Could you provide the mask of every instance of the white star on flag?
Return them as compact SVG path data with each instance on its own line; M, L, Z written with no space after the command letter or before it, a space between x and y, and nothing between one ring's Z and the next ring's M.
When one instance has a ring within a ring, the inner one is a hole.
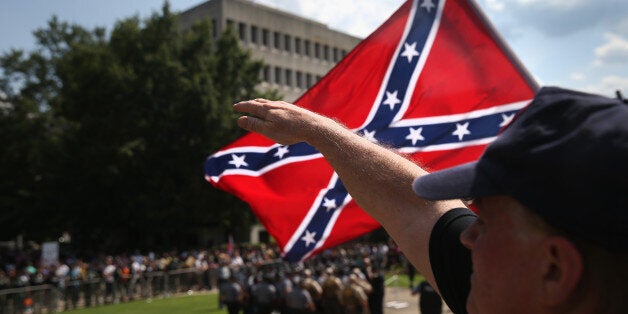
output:
M285 154L289 152L287 146L279 146L277 152L272 156L277 157L279 157L279 159L282 159Z
M432 1L433 0L423 0L422 4L419 6L426 9L428 13L432 11L430 10L435 7L435 6Z
M376 131L375 130L371 131L364 129L363 134L364 138L365 138L370 141L374 143L378 143L377 138L376 140L375 135Z
M467 122L463 124L456 123L456 131L455 131L451 134L454 135L458 136L459 141L462 141L464 135L469 135L472 133L468 130L469 122Z
M386 91L386 100L382 103L385 105L391 106L389 107L391 108L389 109L394 110L394 106L399 103L401 103L401 101L397 98L398 92L396 89L393 93Z
M246 155L238 156L235 154L231 154L232 160L227 163L233 165L237 168L239 168L242 166L246 167L248 166L248 162L247 164L244 159L245 159Z
M402 57L407 57L409 63L411 63L414 56L419 56L419 52L416 49L416 42L412 43L413 44L404 43L404 50L401 54Z
M337 207L335 199L332 199L324 198L324 202L322 206L326 208L327 212L328 212L332 209L338 208Z
M404 138L412 141L412 145L416 145L416 142L420 140L422 141L426 139L421 134L422 132L422 127L421 127L417 129L411 128L409 128L409 135L408 135Z
M514 119L515 115L515 113L513 113L508 115L506 114L501 114L501 116L503 120L499 125L501 127L503 127L509 124Z
M316 240L314 238L316 234L316 232L311 232L307 230L306 229L306 234L300 239L305 242L305 246L307 247L311 244L317 243L316 242Z

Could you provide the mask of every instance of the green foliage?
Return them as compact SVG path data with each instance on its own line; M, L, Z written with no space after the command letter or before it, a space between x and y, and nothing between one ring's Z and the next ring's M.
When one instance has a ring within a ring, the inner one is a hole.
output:
M166 3L161 11L144 20L134 16L117 22L109 35L101 28L90 30L52 18L46 28L34 32L39 49L26 55L23 51L11 51L0 56L0 140L3 183L0 187L0 207L3 213L0 219L0 238L9 238L21 233L36 240L55 239L63 230L73 234L73 244L85 248L96 246L103 249L194 247L197 232L219 226L237 230L252 222L253 218L246 206L231 196L212 188L202 178L202 164L207 155L241 135L242 131L235 124L231 104L239 100L264 95L254 88L259 82L261 62L252 60L248 52L242 50L233 32L226 32L214 43L211 38L211 23L203 21L186 30L179 29L177 18Z

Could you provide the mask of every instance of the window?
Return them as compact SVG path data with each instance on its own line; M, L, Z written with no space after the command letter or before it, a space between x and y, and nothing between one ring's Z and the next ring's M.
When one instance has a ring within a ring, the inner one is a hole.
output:
M279 67L275 67L274 80L276 84L281 84L282 80L281 79L282 69Z
M234 27L234 21L230 19L227 19L226 22L227 29L233 29Z
M284 50L288 52L292 51L291 50L291 39L290 35L284 35Z
M303 88L303 77L302 72L298 71L296 73L296 86L299 88Z
M268 47L269 45L269 30L267 29L262 29L262 45Z
M312 75L308 73L306 75L306 87L309 88L314 85L312 83Z
M238 26L238 31L239 39L244 42L246 41L246 25L243 23L239 23Z
M316 59L320 59L320 45L319 43L315 43L314 48L314 56Z
M258 30L257 26L251 25L250 32L251 39L250 37L251 42L257 44L258 42Z
M295 47L294 47L296 55L297 54L301 54L301 38L297 37L295 37Z
M292 86L292 70L288 69L285 69L285 85L290 86Z
M339 60L339 56L338 52L339 54L338 48L334 47L333 50L333 62L338 62Z
M305 40L304 43L304 51L306 56L310 57L311 55L311 44L309 40Z
M281 36L279 32L274 32L274 42L273 44L274 48L279 49L281 49L281 45L280 40L281 40Z
M323 56L324 60L329 61L330 61L330 47L328 45L324 45L323 48Z

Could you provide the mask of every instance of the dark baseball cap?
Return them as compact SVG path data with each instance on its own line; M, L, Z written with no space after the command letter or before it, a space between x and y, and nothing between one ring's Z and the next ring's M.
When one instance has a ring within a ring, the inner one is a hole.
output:
M417 178L413 184L414 192L425 199L438 200L503 195L510 196L543 218L551 225L570 234L614 250L628 251L628 105L617 99L553 87L543 87L532 101L498 137L487 148L478 161L442 170Z

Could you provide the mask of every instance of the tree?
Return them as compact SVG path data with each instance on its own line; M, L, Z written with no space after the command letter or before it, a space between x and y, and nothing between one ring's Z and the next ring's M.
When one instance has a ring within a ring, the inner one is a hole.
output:
M143 21L136 16L117 22L108 38L103 28L91 30L51 19L47 28L35 32L39 49L26 57L20 50L7 53L0 58L3 73L0 77L0 87L7 95L7 102L16 108L9 115L16 121L12 126L32 135L23 150L31 150L36 162L26 161L20 167L29 168L28 182L15 181L22 189L36 179L41 188L29 190L31 195L14 201L3 191L0 207L43 223L31 225L21 221L14 226L3 220L2 237L23 233L37 237L54 237L67 230L73 235L73 243L84 248L95 246L108 249L193 247L199 230L215 227L243 228L254 219L247 207L232 196L214 190L202 179L202 164L207 155L242 134L235 124L231 104L236 100L261 96L274 97L274 93L263 95L255 90L262 64L240 48L233 32L224 33L213 45L209 21L203 21L186 30L179 30L177 18L166 3L160 12ZM21 141L10 132L12 136L3 139L17 146ZM17 115L17 111L25 111L37 119ZM12 148L17 160L24 152ZM19 170L8 177L17 179Z

